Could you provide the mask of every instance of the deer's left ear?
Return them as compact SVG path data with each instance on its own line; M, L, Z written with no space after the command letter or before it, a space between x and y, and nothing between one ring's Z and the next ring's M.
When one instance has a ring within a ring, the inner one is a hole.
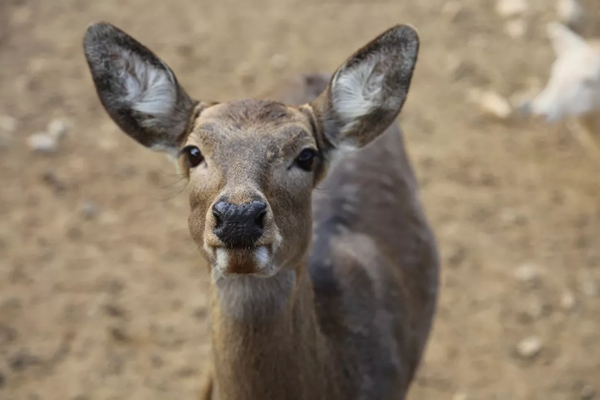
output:
M335 72L328 86L315 101L309 103L322 127L325 138L334 148L359 148L365 146L385 131L394 121L404 105L410 86L419 50L419 39L415 29L405 25L399 25L386 31L356 52Z

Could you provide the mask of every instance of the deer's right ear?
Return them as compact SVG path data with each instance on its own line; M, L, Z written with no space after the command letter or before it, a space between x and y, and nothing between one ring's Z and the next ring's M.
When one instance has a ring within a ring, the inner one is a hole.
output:
M178 83L174 74L170 68L147 48L125 33L112 25L104 23L97 23L88 27L84 41L85 56L100 100L109 115L124 132L141 144L154 150L174 154L178 151L178 142L185 133L195 107L195 103Z

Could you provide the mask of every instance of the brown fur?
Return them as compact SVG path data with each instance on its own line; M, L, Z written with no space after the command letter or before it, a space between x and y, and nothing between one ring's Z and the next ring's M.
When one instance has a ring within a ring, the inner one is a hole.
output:
M241 100L218 104L206 104L185 98L177 112L194 104L186 129L156 130L135 122L150 117L130 112L130 105L106 88L121 88L123 73L109 64L95 65L111 54L119 54L124 42L129 51L141 51L145 60L165 68L151 52L116 30L117 41L112 43L110 28L103 24L86 38L86 53L98 92L113 119L125 115L124 131L147 147L158 141L169 152L189 146L200 148L205 161L192 170L181 164L189 179L190 233L211 266L211 323L212 359L205 367L199 399L240 400L275 399L305 400L404 399L424 351L432 325L437 296L439 263L436 242L420 203L417 183L404 147L402 134L394 122L407 96L418 47L418 38L412 29L402 26L391 28L351 56L331 78L322 74L305 74L292 79L260 100ZM215 221L211 206L221 199L236 204L259 200L268 204L263 235L256 245L269 248L269 264L278 267L267 277L254 277L260 271L252 249L236 249L221 253L222 245L213 232ZM359 85L381 85L360 100L372 105L371 109L345 105L332 94L337 77L362 71L371 66L367 81L347 80L349 90L361 90ZM295 158L305 147L318 150L318 159L312 171L303 171L295 167ZM164 126L182 127L179 114L163 117ZM342 146L356 148L352 153L342 152ZM219 254L227 254L224 266ZM368 78L379 73L380 81Z

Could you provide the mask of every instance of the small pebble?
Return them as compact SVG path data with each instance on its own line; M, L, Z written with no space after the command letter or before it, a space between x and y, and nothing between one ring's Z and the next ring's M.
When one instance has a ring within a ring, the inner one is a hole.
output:
M529 6L528 0L496 0L496 12L501 16L506 18L514 16L526 12Z
M7 133L12 133L16 131L18 124L17 120L15 118L5 115L0 115L0 130L4 131Z
M575 296L570 292L566 292L562 294L560 301L560 305L563 310L568 312L573 310L575 306L576 302Z
M542 340L537 336L529 336L518 343L517 348L516 346L517 353L521 358L526 359L531 359L537 356L541 351L543 347Z
M506 34L513 39L520 39L526 34L527 28L526 22L522 19L514 19L506 22L504 29Z
M530 284L534 284L538 282L539 278L539 271L537 267L532 264L528 263L521 266L515 270L514 275L516 279L522 282Z
M89 201L85 201L81 206L80 211L82 215L86 218L90 219L96 217L98 213L98 209L96 205L93 202Z
M41 153L53 153L57 151L58 145L57 138L48 134L44 133L37 133L32 135L27 139L27 143L31 150Z
M55 119L50 122L47 127L48 134L53 137L57 139L61 138L61 137L67 133L69 127L69 123L66 119L62 119L58 118L60 119Z
M471 102L479 105L484 112L498 119L507 119L512 113L512 108L509 102L505 98L494 92L488 91L483 91L475 89L470 92L468 97Z

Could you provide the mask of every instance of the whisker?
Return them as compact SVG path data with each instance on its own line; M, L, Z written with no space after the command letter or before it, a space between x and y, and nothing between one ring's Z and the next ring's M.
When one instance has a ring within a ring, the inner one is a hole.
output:
M170 182L160 184L159 187L167 193L158 199L163 202L167 202L172 200L179 195L184 192L187 187L187 183L188 181L186 175L182 173L172 173L162 172L159 174L166 178L164 180L170 180Z

